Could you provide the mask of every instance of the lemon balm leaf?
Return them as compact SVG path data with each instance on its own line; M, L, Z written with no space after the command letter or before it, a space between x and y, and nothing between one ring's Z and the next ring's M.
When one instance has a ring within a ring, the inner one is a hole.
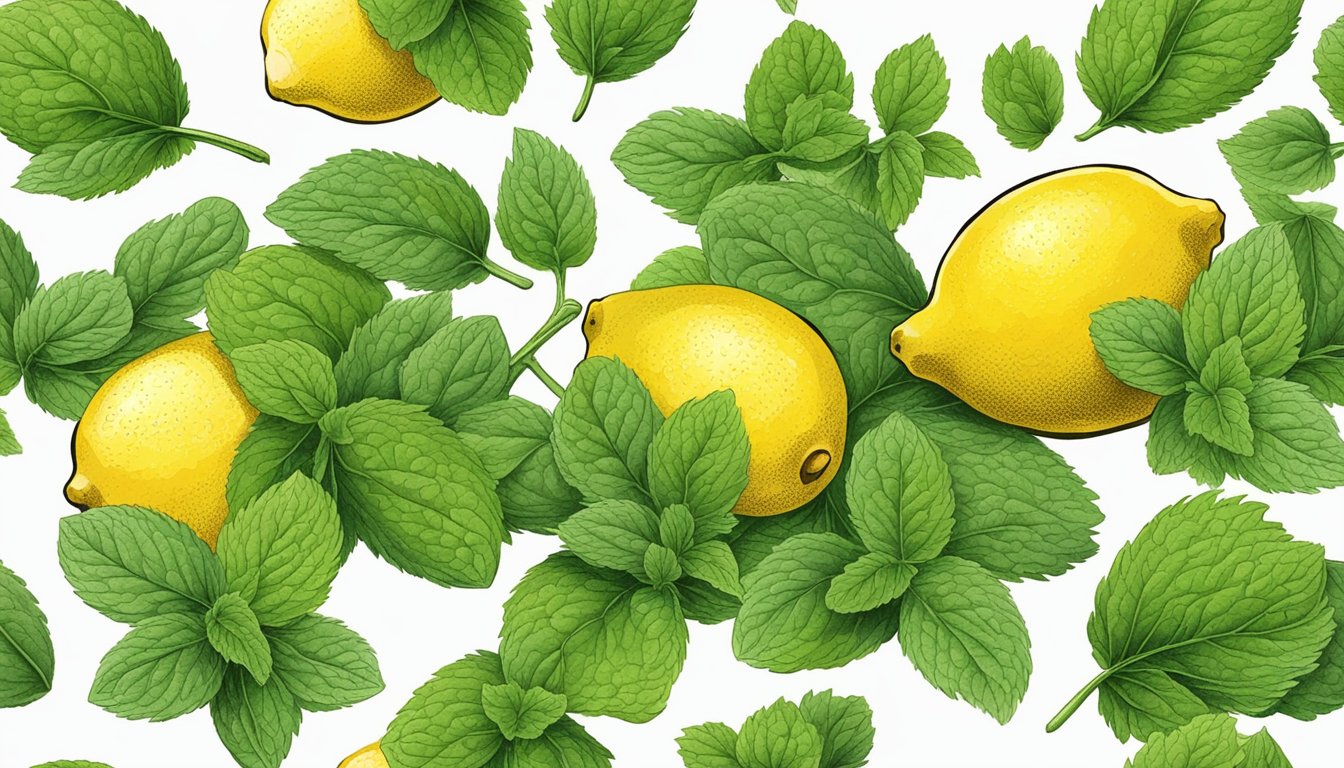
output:
M873 101L882 131L888 135L900 132L916 135L928 132L947 109L950 87L945 60L937 50L931 36L925 35L912 42L893 50L878 68L873 89Z
M510 741L531 741L539 738L565 715L567 703L564 696L551 693L541 688L524 689L514 682L500 685L485 686L482 690L482 703L486 713L499 727L502 734Z
M348 347L337 362L335 368L340 404L347 405L367 398L400 399L399 371L411 353L426 342L452 319L452 293L443 291L390 302L353 333Z
M209 703L219 691L226 672L227 663L211 646L207 638L205 620L201 615L171 613L145 618L104 656L95 677L89 697L90 702L118 716L135 720L165 721L193 712Z
M315 347L302 341L267 341L267 342L234 348L230 356L238 382L249 402L261 412L303 424L314 424L337 405L337 385L331 360Z
M582 266L594 254L597 238L597 217L595 201L586 175L571 154L539 134L523 129L515 129L512 155L506 162L499 190L496 220L501 239L517 260L535 269L557 272Z
M993 120L1000 134L1015 148L1033 150L1040 147L1062 120L1064 108L1064 87L1062 71L1056 59L1044 47L1032 46L1029 37L1023 37L1010 49L1001 44L986 60L982 81L982 102L987 115Z
M401 398L407 402L425 406L430 414L451 426L460 415L474 408L506 398L511 385L510 366L511 352L498 319L491 315L450 320L422 345L410 353L401 369L400 378Z
M804 719L815 727L821 737L823 746L821 765L827 768L862 768L866 763L874 745L873 712L865 699L858 696L843 697L834 695L830 690L819 693L811 692L803 696L799 706Z
M451 6L445 19L433 32L407 45L413 56L417 69L432 81L444 99L472 111L503 116L521 95L533 64L529 22L523 4L518 0L456 0Z
M1322 188L1334 181L1336 173L1336 158L1344 152L1344 145L1333 145L1327 128L1308 110L1298 107L1283 107L1247 124L1235 136L1219 141L1219 147L1239 181L1272 192L1291 195Z
M1318 661L1318 667L1299 682L1273 708L1274 712L1283 713L1300 720L1311 720L1344 707L1344 563L1326 560L1327 579L1325 593L1326 602L1333 608L1336 627L1332 639Z
M394 49L405 49L409 44L423 39L433 33L446 19L456 0L359 0L359 4L368 16L378 34L385 38Z
M933 442L904 415L897 412L859 439L851 454L851 465L845 479L847 500L855 529L870 552L889 555L902 563L917 564L937 558L948 544L954 525L954 499L950 471Z
M773 704L754 713L743 723L736 741L736 757L739 765L775 768L785 766L798 766L819 767L823 751L821 738L815 727L804 718L798 706L781 698Z
M314 614L308 614L283 627L262 628L271 646L274 679L281 681L304 710L315 712L339 710L372 698L384 689L384 683L376 656L367 641L338 620Z
M1156 733L1150 742L1140 749L1132 761L1127 761L1126 768L1194 768L1207 765L1245 766L1249 768L1263 768L1265 763L1245 763L1246 755L1234 719L1226 715L1202 715L1170 733Z
M205 616L206 633L210 644L225 660L243 667L259 685L266 685L271 676L273 662L270 647L256 616L245 600L234 591L220 597Z
M1330 106L1331 113L1339 122L1344 123L1344 16L1325 29L1314 53L1314 59L1317 69L1317 73L1314 78L1322 94Z
M504 743L503 735L486 712L482 699L484 687L505 684L505 678L498 655L484 651L468 656L437 671L432 678L418 689L394 719L381 743L390 763L407 768L429 768L440 764L467 767L485 765Z
M926 176L931 177L961 179L980 175L980 170L974 156L960 139L944 132L932 131L916 137L923 151L924 169Z
M14 320L13 341L17 361L23 369L35 363L59 366L90 360L112 351L130 333L133 311L124 282L102 270L66 275L49 286L40 286Z
M235 452L226 488L226 496L230 510L242 509L264 491L302 470L311 470L320 442L320 432L315 425L294 423L278 417L260 414Z
M24 581L0 563L0 708L24 706L44 696L51 690L55 664L54 652L46 617Z
M820 97L825 106L844 111L853 108L854 80L836 43L823 32L807 24L795 21L789 24L784 33L766 48L746 87L745 102L746 123L752 136L770 150L780 150L783 146L788 107L803 97Z
M1107 305L1091 314L1090 334L1099 355L1111 373L1130 386L1160 395L1172 395L1183 391L1186 383L1195 377L1188 363L1179 313L1171 306L1158 300L1137 298Z
M614 358L591 358L580 363L570 384L555 410L555 448L561 474L589 500L623 499L651 505L653 500L648 484L649 457L654 437L664 419L648 391L630 368Z
M301 710L283 682L274 680L264 685L258 684L239 668L232 668L226 675L218 693L210 703L211 717L221 742L239 764L247 768L278 768L289 752L293 737L298 733L302 717Z
M631 285L632 290L643 290L661 287L702 284L712 284L708 264L702 249L692 246L681 246L664 252L655 257L637 276Z
M665 509L674 505L685 505L695 519L699 540L728 533L736 522L731 512L748 483L748 471L751 449L736 399L731 391L721 391L683 404L666 419L655 434L650 447L648 465L649 488L658 507Z

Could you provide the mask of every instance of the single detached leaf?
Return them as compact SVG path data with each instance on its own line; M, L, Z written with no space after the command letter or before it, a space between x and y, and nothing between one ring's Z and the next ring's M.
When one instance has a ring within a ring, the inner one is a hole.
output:
M450 320L420 347L410 353L401 368L399 388L405 401L427 407L429 414L451 426L460 415L481 405L505 399L511 384L509 346L498 319L491 315Z
M1005 724L1011 718L1025 694L1032 667L1026 625L1008 589L981 566L952 556L921 565L901 603L900 640L904 653L929 682L949 696L961 698Z
M615 358L591 358L581 362L555 410L555 429L553 438L560 469L565 478L589 500L622 499L648 504L653 502L647 483L649 456L654 436L663 422L663 417L648 392L632 370Z
M765 50L746 87L745 102L746 124L752 137L770 150L782 150L788 108L802 97L821 97L825 106L847 112L853 107L854 82L837 44L823 32L804 23L795 21Z
M422 40L434 32L445 21L456 0L359 0L360 5L377 31L395 49L405 49L408 44Z
M105 272L94 271L67 275L48 286L39 287L28 302L18 313L13 324L14 360L24 369L35 363L60 366L91 360L113 351L131 331L133 309L123 281Z
M144 619L104 657L96 674L89 697L91 703L126 719L146 719L157 722L173 719L197 710L209 703L221 688L227 664L208 642L205 620L199 615L169 613Z
M485 687L504 685L505 679L499 657L494 653L482 651L468 656L439 670L430 681L419 688L397 715L380 744L390 763L401 768L435 768L448 765L475 768L485 766L505 741L498 727L486 712L482 699Z
M53 646L46 618L23 580L0 564L0 708L24 706L43 697L51 690L55 663Z
M261 686L239 669L231 669L226 675L219 692L210 703L212 720L221 742L242 768L278 768L288 755L294 736L298 733L302 717L299 706L283 681L273 680Z
M980 170L974 157L961 140L947 133L935 131L917 136L923 151L924 170L927 176L960 179L980 175Z
M1247 124L1233 137L1219 141L1219 147L1238 179L1269 191L1291 195L1323 188L1333 181L1336 173L1335 159L1328 129L1310 112L1300 107L1283 107Z
M1317 69L1317 73L1314 78L1330 107L1330 111L1337 121L1344 123L1344 17L1341 18L1326 28L1314 52L1314 59Z
M696 530L705 538L728 533L735 523L731 511L747 485L751 451L746 430L732 391L720 391L684 404L671 414L654 435L649 453L648 486L658 508L684 504L696 521Z
M882 131L888 135L900 132L918 135L930 130L947 108L950 86L945 61L936 49L932 36L925 35L892 51L878 68L873 91L873 99Z
M860 768L867 764L874 741L873 713L866 700L859 696L843 697L835 696L830 690L819 693L807 693L799 704L804 719L815 727L822 739L823 747L821 765L825 768Z
M1093 10L1076 64L1084 92L1102 114L1093 128L1079 137L1084 140L1112 126L1121 125L1154 132L1165 132L1199 123L1235 105L1257 87L1294 38L1303 0L1164 0L1158 4L1146 0L1107 0Z
M367 398L400 399L399 372L411 352L423 345L452 319L452 293L443 291L390 302L354 332L347 349L336 363L335 370L340 404L347 405Z
M785 766L801 768L820 768L823 751L823 744L817 729L803 717L802 712L796 704L780 699L773 704L751 715L744 723L736 741L736 756L738 764L747 768L781 768Z
M567 702L564 696L551 693L541 688L525 689L515 683L507 683L482 687L481 700L486 714L499 728L505 739L510 741L533 740L541 737L549 727L559 721L565 714Z
M507 160L500 185L496 221L502 242L519 261L535 269L556 272L583 266L593 254L597 238L597 218L595 202L587 177L572 155L540 134L520 128L514 130L513 155ZM558 13L555 5L547 9L547 14Z
M256 616L245 600L234 591L221 596L205 615L205 629L210 644L226 661L243 667L259 685L266 685L271 676L273 662L270 647Z
M1098 353L1110 372L1129 386L1164 396L1184 391L1185 383L1196 378L1187 361L1180 316L1172 306L1154 299L1137 298L1106 305L1091 315L1090 334Z
M1040 147L1062 120L1064 108L1064 88L1062 71L1056 59L1044 47L1032 46L1029 37L1024 37L1009 49L1003 44L987 58L982 79L982 99L985 112L995 123L999 133L1013 146L1020 149L1034 150Z
M641 290L682 285L712 284L707 261L701 248L690 246L681 246L667 251L655 257L651 263L643 269L631 284L632 290Z
M237 380L248 400L261 412L301 424L314 424L337 405L337 386L332 361L321 351L302 340L274 341L234 348L230 354Z
M352 706L375 696L385 688L377 659L368 642L337 620L309 613L284 627L263 629L271 645L275 678L282 681L298 703L307 711L330 711Z
M533 64L529 22L523 4L518 0L457 0L451 6L445 20L426 37L408 44L418 70L432 81L444 99L472 111L503 116L520 97Z

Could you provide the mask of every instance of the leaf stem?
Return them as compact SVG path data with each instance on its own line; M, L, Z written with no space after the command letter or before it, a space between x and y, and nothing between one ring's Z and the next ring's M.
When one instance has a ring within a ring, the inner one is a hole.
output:
M482 261L482 265L490 275L501 279L518 288L525 290L531 289L535 284L531 279L511 271L486 257Z
M1344 142L1340 142L1329 145L1329 151L1333 159L1338 159L1344 156Z
M1102 118L1097 121L1091 128L1075 137L1078 142L1083 142L1088 140L1108 129L1112 126Z
M593 75L589 74L586 78L584 89L579 103L577 106L572 118L573 122L579 122L585 114L590 104L595 89L596 81Z
M579 302L566 298L564 286L564 271L559 271L556 276L556 304L550 316L540 329L513 355L510 361L510 383L515 383L525 370L532 370L553 392L560 393L564 390L536 361L535 354L564 328L580 316L584 308Z
M1107 679L1115 672L1115 667L1103 671L1094 678L1067 703L1049 722L1046 726L1046 733L1053 733L1061 727L1101 685Z
M217 134L190 128L174 126L163 126L169 132L232 152L254 162L265 164L270 164L270 154L255 146Z
M541 364L533 357L528 360L526 367L554 394L558 397L563 396L565 390L563 386L549 374Z

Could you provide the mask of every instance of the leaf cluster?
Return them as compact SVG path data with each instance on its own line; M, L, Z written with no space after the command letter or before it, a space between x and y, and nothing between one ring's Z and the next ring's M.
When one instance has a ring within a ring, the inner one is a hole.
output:
M821 693L807 693L798 704L781 699L751 715L737 731L721 723L712 723L686 728L678 740L679 752L686 768L860 768L866 764L874 742L873 713L863 697L840 697L827 690Z

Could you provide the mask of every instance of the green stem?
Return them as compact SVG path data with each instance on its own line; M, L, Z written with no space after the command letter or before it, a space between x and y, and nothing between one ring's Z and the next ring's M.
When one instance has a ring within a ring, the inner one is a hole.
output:
M261 149L252 145L214 133L183 127L164 127L169 132L203 143L215 146L234 153L254 162L265 164L269 164L271 159L268 153Z
M531 371L550 391L558 397L563 396L565 390L563 386L549 374L539 362L533 357L527 362L527 369Z
M1104 118L1097 120L1099 121L1086 131L1076 136L1076 140L1080 142L1086 141L1092 138L1113 126L1105 122Z
M520 289L527 290L533 287L534 283L531 279L513 272L494 262L487 258L482 260L482 265L487 271L491 275L503 280Z
M590 104L594 91L596 83L595 79L592 75L588 75L586 79L585 86L579 103L572 117L573 122L579 122L585 114Z
M1052 718L1046 726L1046 733L1052 733L1059 729L1081 706L1102 683L1116 671L1113 667L1103 671L1092 680L1067 703L1054 718Z
M568 325L578 318L582 311L582 305L572 299L564 299L557 307L545 324L511 358L510 365L515 380L527 366L537 351Z
M1344 156L1344 142L1340 142L1329 145L1329 151L1333 159L1338 159Z

